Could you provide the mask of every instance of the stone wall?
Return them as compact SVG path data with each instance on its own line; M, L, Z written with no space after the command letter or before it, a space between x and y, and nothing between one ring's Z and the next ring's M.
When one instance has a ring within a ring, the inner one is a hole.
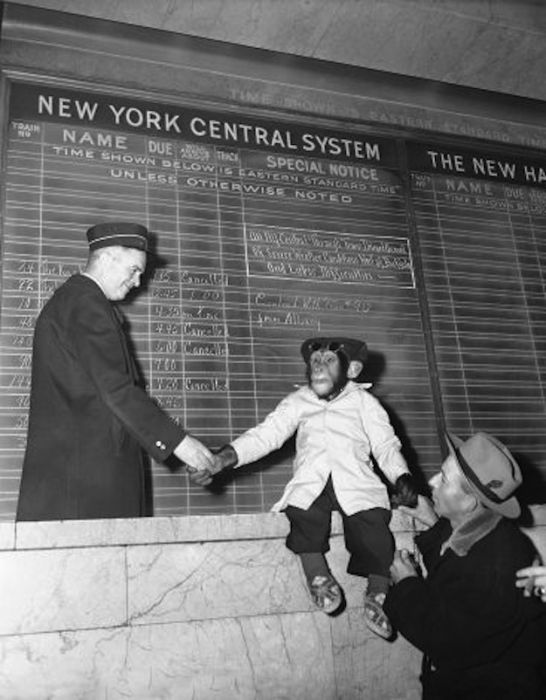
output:
M362 603L365 581L345 574L347 556L336 516L329 561L346 592L347 610L333 619L313 610L296 557L283 546L288 524L280 514L206 516L204 517L0 524L0 697L4 700L190 700L285 700L417 700L420 696L419 674L420 654L401 638L388 643L370 633L363 622ZM413 522L395 512L392 527L398 545L412 548ZM528 530L544 555L546 551L546 507L534 508L536 526Z
M299 700L349 698L416 700L419 696L419 654L401 638L390 644L369 633L362 619L362 600L365 581L345 574L346 554L337 520L329 559L345 590L348 604L344 613L333 619L313 610L297 560L284 546L287 524L282 514L45 523L0 524L0 697L4 700L115 700L119 699L228 700L295 698ZM399 544L411 544L411 523L396 517L393 526Z

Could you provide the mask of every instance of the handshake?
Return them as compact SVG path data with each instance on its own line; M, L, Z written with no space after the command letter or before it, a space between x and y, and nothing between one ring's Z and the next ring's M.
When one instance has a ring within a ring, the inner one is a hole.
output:
M235 466L237 464L238 458L234 449L229 443L218 450L212 453L212 461L211 465L204 469L199 470L188 465L186 466L186 470L192 482L201 486L205 486L211 483L214 475L225 469Z

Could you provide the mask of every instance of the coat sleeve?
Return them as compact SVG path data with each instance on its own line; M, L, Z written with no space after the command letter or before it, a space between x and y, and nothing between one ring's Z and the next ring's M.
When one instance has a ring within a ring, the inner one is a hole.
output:
M286 396L271 413L267 415L263 422L250 429L237 438L233 440L231 444L237 454L238 460L237 467L260 459L274 450L280 448L297 429L300 417L298 406L297 393Z
M408 466L401 452L401 444L393 429L386 411L375 397L365 392L365 408L363 412L363 426L368 438L371 451L382 473L393 483L401 475L409 472Z
M165 414L144 390L135 383L129 370L124 352L124 340L121 329L113 314L110 304L106 299L98 298L96 294L86 294L79 299L70 316L70 345L96 389L102 401L123 425L150 455L158 461L162 461L168 457L187 433Z

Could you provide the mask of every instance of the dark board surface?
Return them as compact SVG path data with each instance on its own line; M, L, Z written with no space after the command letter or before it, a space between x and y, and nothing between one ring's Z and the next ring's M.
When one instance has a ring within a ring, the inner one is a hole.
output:
M412 197L423 264L437 368L440 378L442 401L450 430L465 435L479 429L491 432L509 445L528 472L528 483L534 483L537 471L546 472L546 409L545 397L546 375L546 161L537 157L515 157L494 150L443 148L429 144L408 145L410 167L412 171Z
M391 414L410 464L427 475L436 469L442 456L440 430L443 426L462 435L481 428L499 435L534 468L546 470L544 375L544 251L546 182L540 157L500 164L495 149L477 154L434 145L284 119L264 119L234 111L214 112L194 104L162 105L97 93L13 84L6 155L0 348L0 471L3 519L13 517L25 440L33 326L37 313L56 285L81 268L86 259L85 229L98 221L122 219L144 222L156 235L158 260L143 288L123 306L149 393L179 422L210 446L219 446L263 418L305 376L298 345L310 335L346 334L366 339L372 355L366 372L375 393ZM235 478L213 492L190 486L184 473L153 465L155 514L160 515L261 512L276 501L291 472L290 445L261 464L237 472Z

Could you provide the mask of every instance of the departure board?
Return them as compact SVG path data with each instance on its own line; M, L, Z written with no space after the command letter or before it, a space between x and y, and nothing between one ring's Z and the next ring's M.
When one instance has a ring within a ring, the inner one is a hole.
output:
M264 418L286 394L306 380L299 347L306 338L316 335L349 335L364 339L371 350L368 378L399 429L409 456L423 468L436 461L439 451L403 182L400 176L395 142L355 133L319 130L313 125L261 121L236 113L219 114L186 106L152 105L95 94L14 84L10 102L3 245L1 451L5 517L13 515L26 436L33 326L40 308L63 279L81 269L87 257L85 230L98 221L129 220L146 224L158 240L147 283L123 305L135 351L150 395L177 421L212 448L220 446ZM259 464L239 470L221 489L203 489L190 485L184 472L153 465L154 512L161 515L265 511L277 500L291 474L291 445Z
M545 308L546 163L542 155L512 157L499 145L473 150L451 138L447 144L328 124L315 117L308 124L302 118L216 110L201 104L162 104L90 91L16 83L11 88L4 166L0 356L0 518L13 519L26 440L34 324L39 311L57 286L84 267L87 255L86 228L102 221L127 220L147 225L157 241L143 285L120 305L148 393L170 416L211 448L219 447L263 419L285 395L306 381L299 345L313 335L347 335L366 340L370 355L363 377L389 413L411 469L426 477L437 470L443 456L443 428L465 437L476 430L486 430L503 440L526 466L546 475ZM292 472L293 441L281 450L235 472L206 489L191 485L185 472L170 465L152 464L154 514L169 515L265 512L278 499Z
M464 436L479 430L490 432L508 445L523 465L546 474L546 180L546 160L535 157L515 157L507 152L413 142L407 147L412 180L412 193L436 358L444 410L450 430Z

